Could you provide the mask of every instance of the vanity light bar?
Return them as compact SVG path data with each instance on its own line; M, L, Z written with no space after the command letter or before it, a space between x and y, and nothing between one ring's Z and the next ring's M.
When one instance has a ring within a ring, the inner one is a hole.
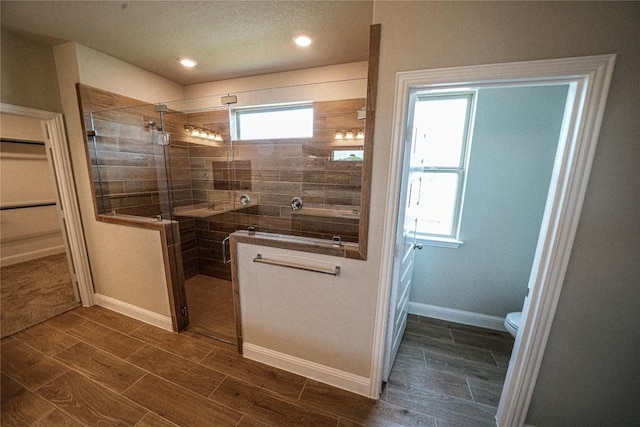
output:
M185 125L185 129L190 136L209 140L213 141L222 142L224 141L221 135L218 131L213 131L202 128L196 127L197 126Z
M338 131L335 133L334 140L363 140L364 138L364 131L362 130L353 130L349 131Z

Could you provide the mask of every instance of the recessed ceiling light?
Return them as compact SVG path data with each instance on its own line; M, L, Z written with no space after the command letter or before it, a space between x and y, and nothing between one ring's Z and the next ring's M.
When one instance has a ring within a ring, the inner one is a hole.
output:
M303 47L307 47L311 45L312 43L312 39L309 35L303 34L301 34L294 37L294 41L298 46Z
M197 61L187 58L178 58L179 63L185 67L191 68L196 66L197 65Z

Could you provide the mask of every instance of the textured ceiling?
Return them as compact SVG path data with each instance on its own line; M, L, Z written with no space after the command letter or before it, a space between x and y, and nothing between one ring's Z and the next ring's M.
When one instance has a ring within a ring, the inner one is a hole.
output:
M2 28L50 45L72 40L184 85L306 68L367 60L369 27L372 22L373 1L161 1L1 1ZM310 34L314 40L312 47L301 49L293 44L292 37L299 32ZM177 57L190 57L198 61L198 66L193 69L185 69L177 63Z

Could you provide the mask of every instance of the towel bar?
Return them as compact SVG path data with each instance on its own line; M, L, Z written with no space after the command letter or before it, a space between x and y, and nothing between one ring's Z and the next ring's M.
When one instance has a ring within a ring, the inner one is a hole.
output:
M257 254L253 261L256 262L297 269L302 270L316 272L336 276L340 275L341 271L341 267L337 266L332 270L328 269L324 269L316 267L312 267L294 264L289 263L282 261L266 259L262 257L262 254Z

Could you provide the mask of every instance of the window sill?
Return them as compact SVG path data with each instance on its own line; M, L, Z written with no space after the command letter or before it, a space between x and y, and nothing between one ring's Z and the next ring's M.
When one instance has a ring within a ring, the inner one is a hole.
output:
M416 240L417 240L424 245L429 246L451 248L459 248L464 242L456 239L448 238L426 237L416 236Z

